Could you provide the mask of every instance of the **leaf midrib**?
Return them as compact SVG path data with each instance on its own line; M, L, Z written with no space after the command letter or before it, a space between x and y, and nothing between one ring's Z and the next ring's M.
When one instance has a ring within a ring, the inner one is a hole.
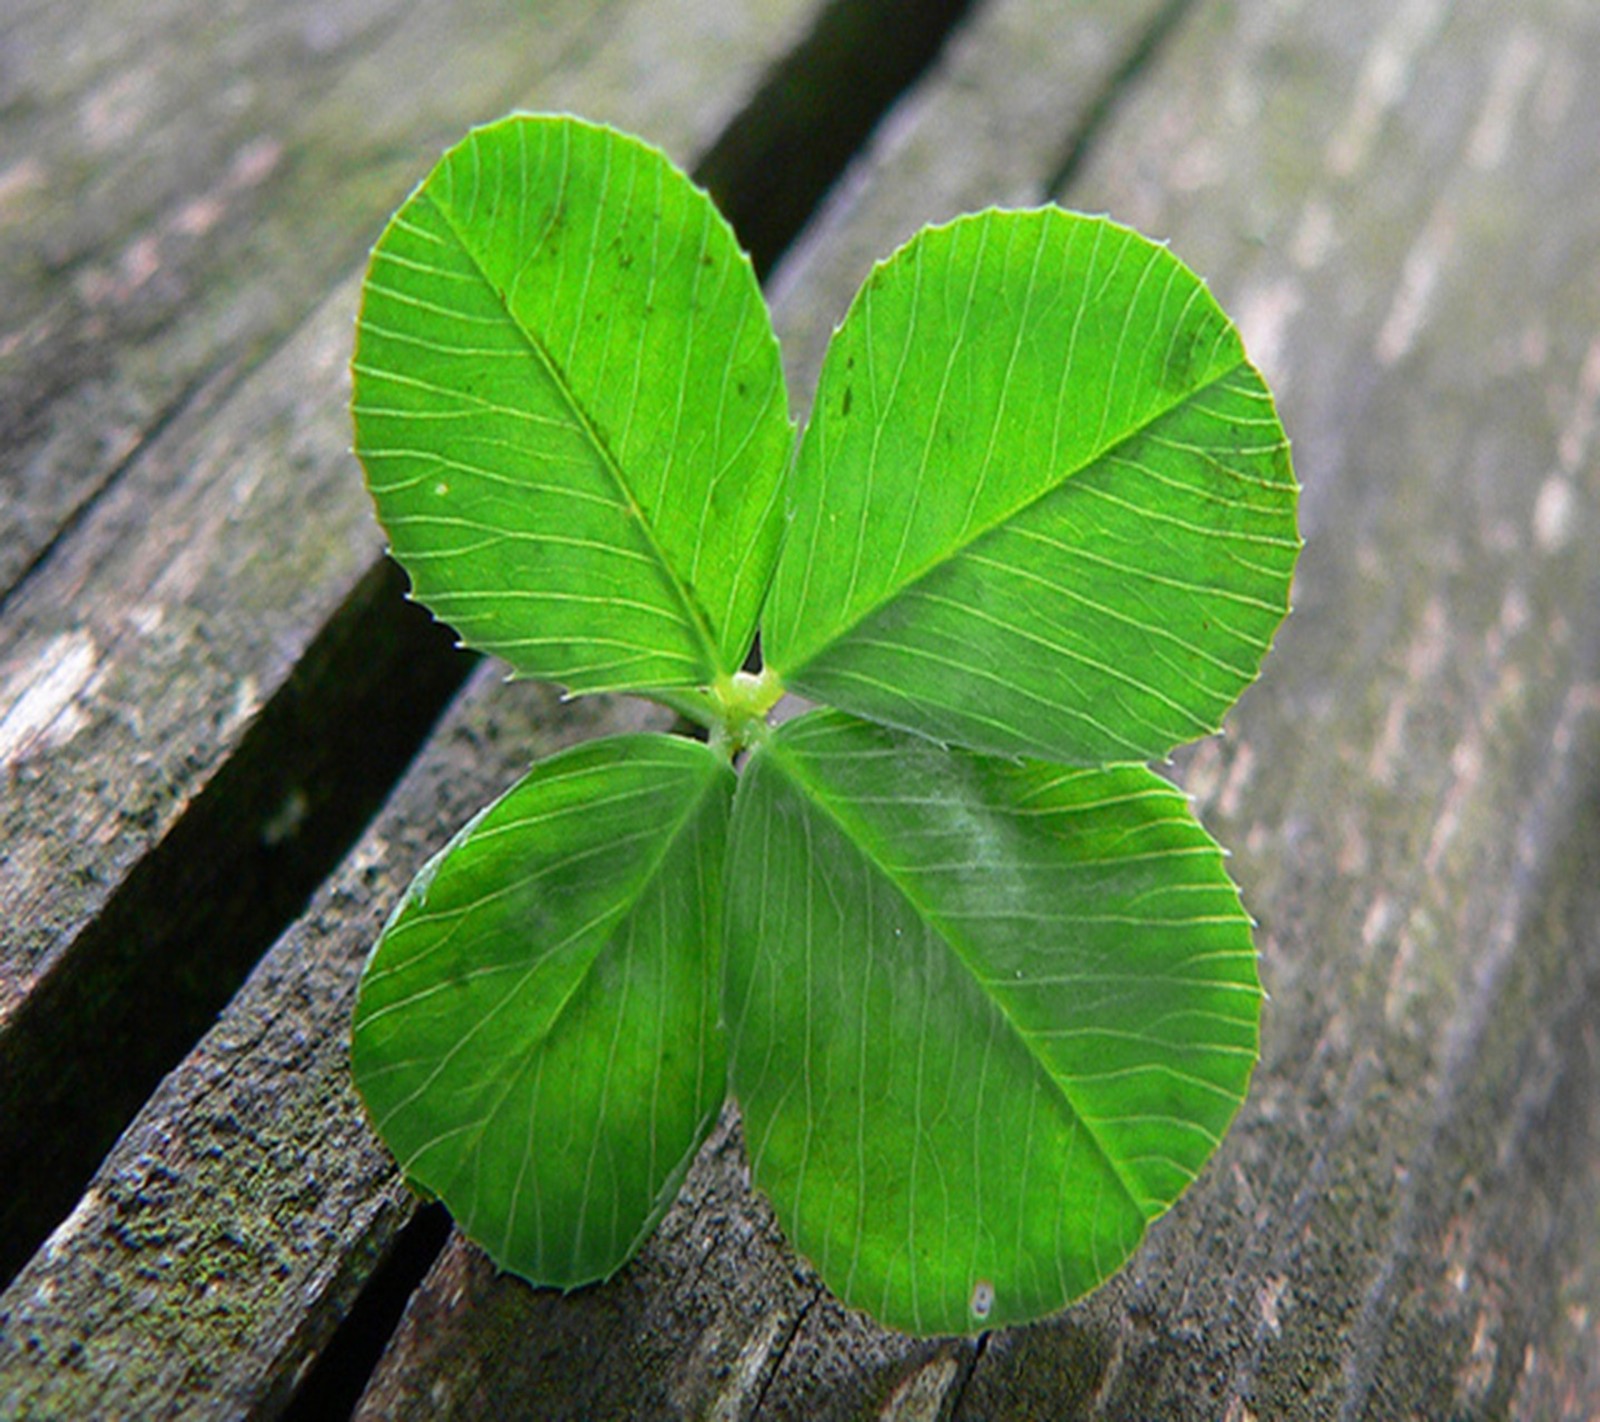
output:
M802 758L776 738L763 748L785 773L852 843L858 846L873 868L934 930L986 1001L990 1002L1042 1076L1082 1128L1142 1220L1150 1217L1142 1195L1131 1183L1119 1161L1101 1137L1096 1121L1076 1102L1067 1087L1045 1061L1002 1001L985 991L962 939L880 856L874 835L796 762Z
M788 683L801 687L806 669L840 645L879 612L965 554L997 530L1021 516L1148 431L1159 422L1243 370L1255 369L1245 356L1207 381L1188 390L1154 411L1145 420L1101 446L1074 467L1059 474L1047 487L1024 499L971 532L966 530L956 544L861 610L852 620L839 626L801 661L784 671L776 660L774 664Z
M439 216L485 286L504 312L508 322L526 344L529 352L544 371L598 455L681 610L685 623L702 650L708 682L729 669L722 666L717 645L692 594L663 549L621 466L597 424L582 403L564 371L538 334L519 320L454 217L449 207L429 190L418 194Z

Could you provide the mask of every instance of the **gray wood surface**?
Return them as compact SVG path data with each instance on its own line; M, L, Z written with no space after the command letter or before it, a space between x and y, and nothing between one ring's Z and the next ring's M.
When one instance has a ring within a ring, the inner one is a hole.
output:
M563 707L548 688L505 685L499 668L483 667L441 725L430 750L398 788L387 809L182 1065L169 1075L97 1173L79 1204L0 1299L0 1414L47 1417L272 1416L281 1411L414 1212L415 1202L367 1125L348 1075L348 1022L360 968L396 896L446 835L521 774L529 762L581 737L664 722L637 703L585 702Z
M1175 769L1232 859L1260 929L1268 1002L1262 1062L1247 1106L1212 1166L1113 1283L1053 1321L967 1340L908 1340L837 1306L747 1189L736 1113L728 1113L659 1233L613 1282L564 1296L502 1277L455 1237L414 1295L358 1410L363 1417L1590 1418L1600 1415L1600 298L1600 14L1588 0L1356 0L1334 7L1289 0L986 0L868 142L769 284L797 391L864 271L926 220L1050 196L1142 226L1206 274L1279 393L1305 495L1296 611L1224 737L1184 753ZM817 7L702 0L414 8L383 1L194 8L174 0L131 7L18 6L1 25L0 231L0 763L0 1138L42 1058L17 1031L160 853L211 801L233 804L242 746L329 642L391 596L347 444L343 386L357 265L384 212L465 124L521 102L624 122L688 161L708 149ZM480 668L379 816L118 1143L71 1214L0 1298L0 1415L272 1415L282 1410L416 1208L363 1122L345 1075L346 1018L363 954L412 867L531 756L640 717L628 702L563 705ZM305 790L259 773L251 830L297 837Z

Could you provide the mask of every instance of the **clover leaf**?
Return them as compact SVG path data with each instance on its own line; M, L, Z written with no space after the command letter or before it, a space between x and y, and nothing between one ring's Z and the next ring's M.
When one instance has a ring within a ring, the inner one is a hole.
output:
M439 1195L498 1263L537 1283L573 1286L616 1271L654 1229L729 1091L743 1110L753 1174L794 1242L841 1299L913 1333L965 1332L1048 1315L1105 1280L1206 1164L1243 1100L1257 1053L1261 996L1250 922L1214 843L1175 787L1141 764L1214 729L1258 669L1286 609L1297 551L1296 485L1272 397L1204 284L1165 249L1112 222L1057 210L989 211L922 232L874 271L835 334L797 447L771 323L749 263L705 194L640 140L569 117L516 116L470 133L401 207L372 253L354 356L356 444L381 521L419 599L471 644L576 693L625 689L676 707L708 732L601 739L537 765L425 867L384 930L364 973L353 1025L353 1071L376 1126L413 1182ZM828 707L770 726L785 689ZM744 670L759 629L763 670Z

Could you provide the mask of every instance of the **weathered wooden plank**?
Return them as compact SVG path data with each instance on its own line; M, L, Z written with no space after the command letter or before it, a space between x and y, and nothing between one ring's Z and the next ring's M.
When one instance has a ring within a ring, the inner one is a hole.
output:
M586 736L663 721L638 703L589 701L563 706L547 688L504 685L498 668L483 667L441 726L431 751L403 781L385 813L256 972L197 1050L166 1080L94 1179L79 1205L0 1301L0 1416L274 1415L291 1399L295 1386L415 1207L388 1157L367 1130L347 1072L348 1019L360 966L395 897L452 824L458 824L522 773L529 759Z
M1428 3L1276 18L1217 7L1203 12L1123 115L1074 193L1167 233L1217 280L1279 388L1297 447L1309 548L1271 679L1242 703L1234 737L1202 752L1191 773L1266 926L1264 970L1273 993L1258 1087L1212 1187L1156 1237L1126 1286L1129 1303L1098 1335L1122 1344L1094 1414L1479 1416L1526 1410L1561 1366L1562 1415L1589 1416L1596 1402L1596 1334L1555 1362L1563 1320L1553 1280L1595 1245L1593 1202L1569 1185L1593 1172L1598 941L1589 899L1600 735L1594 423L1600 376L1593 247L1600 112L1589 77L1600 71L1600 25L1592 8L1555 1L1530 7ZM1005 1391L1022 1376L996 1347L984 1358Z
M772 73L763 93L761 110L727 126L700 166L699 174L751 254L758 274L765 278L776 255L790 243L886 110L939 53L948 33L971 7L972 0L850 0L829 6L806 37Z
M1575 5L1530 7L1516 22L1483 6L1411 4L1386 27L1383 7L1320 15L1204 10L1130 99L1073 196L1170 234L1240 312L1285 394L1313 539L1293 621L1265 684L1242 707L1231 737L1186 766L1263 919L1274 1000L1258 1093L1216 1169L1114 1288L1055 1323L965 1346L904 1345L838 1316L771 1241L759 1204L740 1196L732 1142L717 1141L658 1243L612 1286L562 1299L494 1279L470 1251L451 1249L368 1408L414 1413L428 1399L514 1412L559 1388L600 1415L620 1397L661 1397L680 1410L848 1415L866 1405L970 1416L1593 1415L1600 1392L1596 1004L1600 991L1594 790L1599 773L1592 547L1597 496L1592 434L1600 382L1590 250L1594 199L1593 20ZM131 1171L121 1208L158 1195L163 1178ZM312 1041L346 1010L333 989L326 1015L296 1029ZM280 1173L295 1128L258 1158ZM107 1257L132 1263L110 1212ZM168 1194L168 1218L210 1218ZM356 1176L365 1166L356 1137L340 1138ZM1481 288L1501 294L1491 310L1463 298ZM447 1367L472 1372L452 1393Z
M1263 1061L1250 1102L1214 1166L1113 1285L1055 1321L961 1345L907 1345L850 1318L765 1252L768 1222L717 1152L694 1175L695 1211L729 1233L691 1253L669 1227L614 1284L562 1300L492 1276L466 1245L452 1243L418 1296L362 1407L365 1417L461 1415L513 1409L534 1396L541 1414L834 1416L1065 1417L1590 1417L1600 1410L1600 901L1600 573L1590 552L1600 531L1600 345L1592 233L1600 228L1600 16L1572 0L1507 9L1485 0L1340 7L1199 5L1122 96L1065 196L1156 231L1210 276L1279 389L1306 490L1307 553L1293 617L1263 683L1242 702L1227 738L1199 749L1182 767L1260 916L1269 1003ZM876 177L847 185L815 241L840 240L895 171L973 174L962 206L989 200L982 174L1004 172L1007 99L1050 68L1058 10L992 6L1033 28L983 94L993 125L947 121L966 97L932 80L886 129ZM753 1330L718 1389L673 1393L697 1356L692 1332L647 1362L623 1340L731 1289L724 1315L755 1307L736 1282L742 1267L773 1291L767 1332ZM572 1354L542 1344L575 1317L616 1339ZM828 302L781 272L774 281L785 311ZM902 231L920 218L914 196L884 199Z
M744 1155L736 1120L730 1115L708 1141L680 1197L645 1250L606 1285L565 1295L508 1284L481 1252L456 1240L448 1245L409 1307L394 1355L410 1363L402 1383L369 1390L359 1414L365 1417L412 1416L434 1406L442 1416L488 1415L488 1409L511 1406L547 1417L738 1417L746 1414L774 1355L782 1352L817 1298L817 1284L783 1247L771 1214L746 1189ZM888 1346L912 1357L931 1349L896 1338ZM424 1380L434 1395L430 1405L418 1391Z
M308 309L356 258L361 224L349 221L352 201L377 218L382 196L358 181L319 204L299 263L271 262L270 247L294 244L306 219L306 138L330 125L327 93L353 82L381 95L386 61L406 66L392 37L403 8L394 4L288 5L242 14L243 7L218 6L199 14L181 2L147 6L44 6L8 17L0 34L13 101L0 121L0 148L8 160L0 185L0 267L7 293L0 337L0 407L9 439L0 461L0 520L10 533L0 554L0 589L9 590L73 515L201 385L229 384ZM494 31L493 17L481 5L465 31ZM443 36L409 55L411 73ZM363 74L364 45L383 52ZM370 154L352 163L352 176L365 176ZM203 325L186 319L199 309L213 317ZM275 226L267 253L258 243Z
M428 715L448 677L378 572L381 546L348 446L345 374L358 277L350 251L372 241L378 223L346 211L341 264L313 311L264 361L214 399L193 400L166 423L5 603L0 625L0 902L0 1174L37 1183L0 1199L0 1264L8 1274L52 1221L58 1197L45 1183L91 1167L104 1122L125 1121L159 1073L194 1036L263 943L233 945L233 924L188 918L190 906L249 900L249 863L265 849L319 844L334 820L356 829L333 774L341 762L318 714L334 716L358 738L363 717L405 725L407 712L379 681L366 708L339 699L374 668L399 677L415 659L412 714ZM651 132L686 160L706 147L821 8L820 0L735 0L708 20L694 0L629 0L577 25L566 39L488 66L487 78L517 76L525 103L582 110ZM325 152L306 136L324 184L335 181L353 129L380 161L365 173L387 202L437 156L400 124L397 148L383 129L400 95L364 107L336 84L317 121L330 128ZM456 120L470 104L501 104L505 94L448 62L425 66L421 53L383 78L405 85L404 104ZM222 802L215 820L192 819L201 854L159 853L210 787ZM340 639L341 620L351 623L343 666L318 672L320 638ZM289 246L257 253L267 285L303 258ZM215 313L201 306L178 329L205 346ZM217 82L228 82L225 51L191 56ZM240 754L270 714L277 728L248 757ZM214 927L242 962L205 946ZM523 32L509 25L497 42L504 49ZM451 51L439 34L420 50Z

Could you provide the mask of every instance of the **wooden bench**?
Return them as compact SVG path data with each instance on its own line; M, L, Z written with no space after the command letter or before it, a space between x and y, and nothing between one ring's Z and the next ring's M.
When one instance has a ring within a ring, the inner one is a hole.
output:
M394 0L277 0L252 6L15 1L0 20L0 1258L0 1417L1461 1418L1600 1417L1600 49L1600 12L1584 0L1278 0L528 0L409 7ZM1238 318L1294 436L1307 541L1292 620L1224 736L1184 754L1175 770L1222 841L1256 916L1270 1000L1252 1096L1207 1173L1110 1285L1050 1322L963 1340L889 1335L831 1300L746 1187L737 1117L727 1114L658 1235L613 1282L564 1296L509 1280L407 1193L364 1121L347 1077L347 1021L363 955L421 859L534 756L661 713L616 698L567 703L466 657L401 596L348 451L346 371L359 270L386 214L461 131L515 107L573 110L647 135L710 184L764 271L796 391L808 389L829 331L870 264L924 223L988 204L1059 200L1168 238Z

